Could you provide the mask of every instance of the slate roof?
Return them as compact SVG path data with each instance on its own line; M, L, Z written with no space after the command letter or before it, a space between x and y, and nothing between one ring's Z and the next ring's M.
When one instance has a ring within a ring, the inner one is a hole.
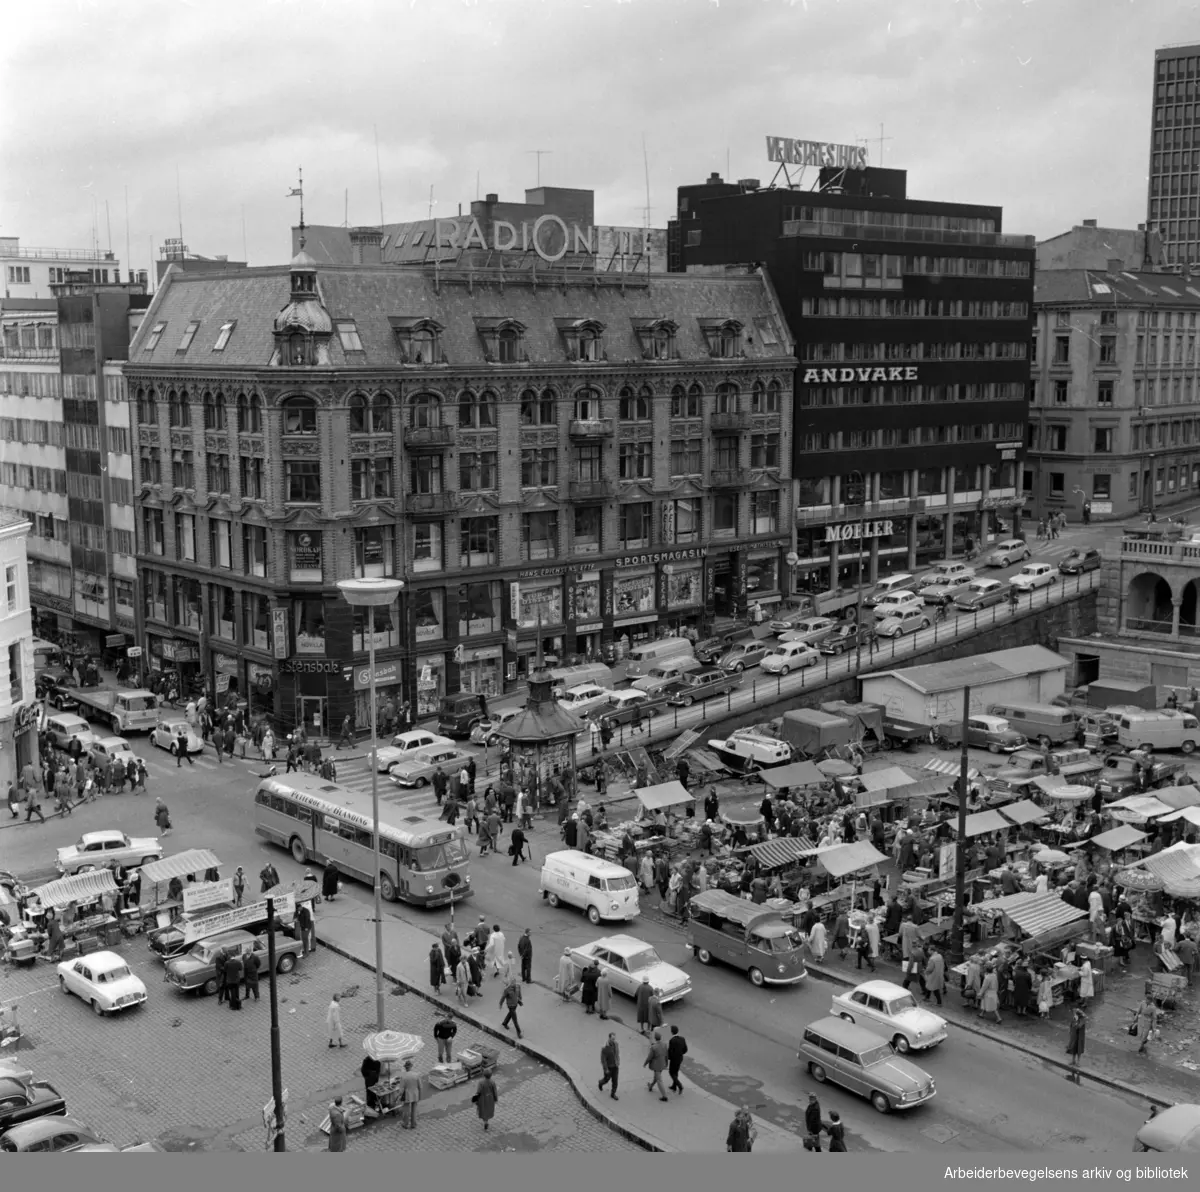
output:
M1035 272L1034 306L1044 305L1112 306L1180 309L1184 308L1200 309L1200 277L1193 279L1183 275L1165 273L1120 271L1115 273L1082 269L1052 269Z
M512 318L525 326L524 346L531 364L566 365L565 346L554 320L565 317L595 319L606 326L605 345L609 364L644 360L632 319L670 319L678 325L676 344L681 360L709 360L709 353L699 320L735 318L746 327L743 338L747 359L777 359L791 354L791 340L768 279L761 272L730 275L658 274L623 287L611 277L597 285L589 273L563 283L561 272L552 284L544 275L536 286L511 274L474 272L468 288L464 274L434 276L433 269L324 265L317 268L317 293L333 320L354 320L364 351L346 353L335 333L330 343L330 368L382 368L401 363L390 317L430 317L443 326L442 347L450 367L486 366L483 346L476 329L475 318ZM168 272L130 347L129 368L266 367L274 352L273 319L292 298L289 268L272 266L219 274ZM212 351L222 324L232 319L237 324L223 352ZM192 320L201 323L187 351L178 351L185 329ZM764 345L757 320L768 321L777 343ZM154 326L167 323L153 351L144 350ZM512 366L496 365L497 370L511 376Z

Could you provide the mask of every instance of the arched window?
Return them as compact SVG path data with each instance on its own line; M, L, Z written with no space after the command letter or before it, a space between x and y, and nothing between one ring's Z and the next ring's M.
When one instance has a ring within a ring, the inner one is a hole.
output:
M692 390L685 390L680 384L672 389L671 404L671 418L692 418L701 416L701 394L695 386Z
M312 399L305 397L293 397L282 402L283 422L283 433L288 435L317 434L317 405Z
M761 380L756 380L752 386L751 401L751 411L755 413L761 413L765 412L765 396L766 392L764 384Z
M185 390L178 391L172 390L168 394L169 410L169 424L174 427L186 427L190 425L191 418L189 398Z
M460 427L483 429L496 427L496 395L491 391L485 391L478 395L468 390L459 395L458 422Z
M574 418L579 421L595 421L601 419L601 394L596 389L581 389L575 396Z
M520 412L521 424L526 426L556 425L556 395L553 389L546 389L540 397L531 388L522 392Z
M427 428L440 427L442 423L442 405L441 398L435 394L423 393L414 396L411 400L411 425L415 428Z
M371 402L371 429L373 433L388 433L392 431L392 416L391 399L388 394L381 393L375 395Z
M224 395L220 393L205 392L203 398L204 426L206 430L226 430L226 412Z
M439 362L438 337L436 330L426 325L414 329L411 336L409 363L432 364Z
M148 425L157 425L158 419L158 412L156 396L153 388L146 390L139 388L137 392L137 407L139 424Z
M368 400L364 394L355 394L350 397L349 408L349 428L351 433L366 433L369 425L368 414Z
M512 363L519 362L522 356L520 331L511 327L505 327L498 332L497 339L497 360L501 363Z
M307 344L306 337L301 333L297 332L289 335L288 346L288 363L292 365L304 365L308 363Z
M634 395L633 390L627 386L620 391L619 399L619 417L621 421L642 421L649 420L651 413L651 401L644 391L638 395Z
M237 429L239 433L262 433L262 399L256 395L248 397L243 391L236 396L236 409Z
M249 406L249 419L250 423L248 430L252 433L261 433L263 429L263 414L264 404L261 395L253 394L250 399Z
M714 409L714 413L737 413L739 409L739 395L738 388L735 384L726 382L718 385L716 391L716 397Z

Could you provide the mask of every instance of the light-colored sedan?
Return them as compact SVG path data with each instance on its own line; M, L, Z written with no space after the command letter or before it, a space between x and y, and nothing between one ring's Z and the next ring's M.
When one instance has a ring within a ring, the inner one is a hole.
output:
M591 943L570 950L572 961L580 971L595 960L608 976L614 989L634 998L645 977L658 996L663 1005L680 998L691 992L691 982L687 973L663 961L652 946L637 938L626 934L618 934L601 938Z
M1047 563L1027 563L1020 572L1010 578L1010 583L1013 588L1023 592L1029 592L1039 588L1051 586L1058 577L1056 568Z
M119 736L110 736L95 739L89 747L89 754L94 764L99 764L104 758L111 763L119 757L125 767L138 760L127 739Z
M147 990L143 983L131 970L123 957L112 951L99 951L57 965L59 985L63 993L74 994L90 1005L96 1015L101 1016L144 1003L147 999Z
M499 730L516 716L524 712L526 708L522 707L511 707L493 711L488 718L471 729L470 740L477 744L498 745L502 739L499 734Z
M57 850L57 868L65 875L94 869L140 866L162 858L163 849L157 838L130 838L120 831L106 830L83 834L77 843Z
M156 746L166 750L174 756L178 751L178 739L181 734L187 738L187 752L191 754L204 752L204 740L194 731L184 717L160 720L150 734L150 740Z
M380 747L377 752L377 771L384 774L397 762L402 760L412 751L426 746L441 745L453 747L455 743L449 738L424 730L411 730L392 737L389 744Z
M798 621L789 629L778 634L778 641L782 643L799 642L815 645L827 638L837 629L839 621L828 617L810 617Z
M895 638L930 627L930 620L923 607L919 608L911 606L879 620L876 631L879 636L887 638Z
M764 673L787 675L793 670L803 669L816 664L821 658L821 653L814 645L801 642L781 643L761 660L760 667Z
M396 785L407 788L423 787L430 784L439 766L449 778L462 769L474 755L457 744L424 746L413 751L390 767L387 775Z
M924 610L924 601L922 597L911 591L905 590L898 590L879 597L874 606L874 614L877 621L896 615L909 609Z
M898 1053L904 1054L912 1050L926 1050L945 1040L947 1036L947 1023L942 1017L918 1005L912 994L900 985L884 980L872 980L860 984L853 989L833 997L831 1013L880 1033L892 1043Z
M999 542L986 557L984 561L988 567L1006 567L1014 563L1021 562L1031 557L1031 551L1027 543L1023 540L1014 538Z

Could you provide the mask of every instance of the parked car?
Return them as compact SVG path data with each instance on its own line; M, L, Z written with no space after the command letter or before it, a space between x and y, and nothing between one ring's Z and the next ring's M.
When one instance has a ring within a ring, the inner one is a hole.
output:
M614 690L598 685L585 683L565 690L558 698L558 702L561 707L580 716L585 716L595 708L606 705Z
M1058 565L1058 570L1064 575L1074 575L1100 569L1103 562L1103 557L1100 551L1094 548L1073 549Z
M52 1085L44 1081L29 1080L14 1076L0 1077L0 1130L6 1131L17 1124L46 1116L66 1114L66 1102Z
M741 679L735 675L715 667L685 674L676 681L667 697L667 703L677 706L690 706L696 702L723 695L741 686Z
M427 746L454 746L454 742L448 737L439 735L427 730L411 730L394 736L388 744L377 750L377 771L385 774L392 765L406 757L411 751Z
M974 715L967 720L968 746L987 749L993 753L1012 753L1028 744L1026 737L1011 729L1008 721L1001 717L992 715ZM937 725L937 744L942 748L948 748L961 742L961 725L957 723Z
M89 1004L97 1016L143 1004L148 996L144 984L131 970L123 957L113 951L98 951L57 965L59 985L63 993L76 995Z
M77 711L79 706L78 702L71 693L68 687L54 675L47 672L41 672L35 680L35 693L38 698L43 700L50 706L60 711Z
M766 639L753 639L736 643L718 659L718 665L723 669L741 672L748 667L759 665L774 644Z
M57 849L57 868L65 875L92 869L139 866L161 859L163 851L158 838L132 838L119 831L104 830L83 834L77 844Z
M422 746L412 751L390 767L388 773L390 780L399 786L409 788L426 786L431 782L433 775L439 767L449 776L459 771L474 754L459 745L439 745Z
M1052 565L1045 563L1027 563L1020 572L1010 578L1010 583L1012 587L1022 592L1030 592L1039 588L1051 586L1057 579L1056 569Z
M589 718L613 728L630 723L637 718L648 718L658 714L662 709L666 700L670 698L659 693L654 695L640 690L632 688L613 692L607 705L594 709Z
M728 630L724 633L701 640L694 646L694 653L697 660L706 665L711 665L734 644L740 641L755 638L755 632L752 626L747 625ZM790 628L790 622L783 622L782 628ZM777 623L771 622L770 626L773 630Z
M88 721L76 713L70 712L55 712L45 717L45 729L51 741L59 749L70 750L72 741L78 739L85 751L95 736Z
M439 708L437 728L441 734L455 738L469 738L475 726L487 719L489 714L486 697L480 694L460 691L443 696Z
M857 1023L872 1030L879 1029L900 1054L933 1047L947 1038L947 1024L945 1019L918 1005L913 995L903 987L887 980L872 980L860 984L851 990L833 997L831 1013L853 1023Z
M236 952L243 957L251 952L258 954L264 976L267 972L268 960L268 942L265 936L257 936L243 930L232 930L197 942L186 952L167 961L165 979L181 991L198 991L209 996L217 991L215 960L217 951ZM276 972L285 974L292 971L301 952L300 941L276 932Z
M1134 1152L1185 1153L1200 1153L1200 1105L1189 1103L1179 1103L1167 1107L1148 1118L1136 1133L1133 1148Z
M89 1127L76 1119L66 1116L63 1110L58 1115L38 1118L21 1122L0 1134L0 1152L20 1153L29 1152L78 1152L86 1146L95 1146L103 1144L103 1140Z
M178 751L178 740L181 734L186 738L187 744L186 748L189 754L203 753L204 741L194 730L183 716L160 720L150 734L152 744L167 751L174 757Z
M911 609L924 612L924 600L913 591L902 589L884 594L877 599L874 606L874 614L877 622L881 621L900 612Z
M817 1083L830 1081L869 1099L872 1105L881 1113L912 1108L936 1096L935 1082L928 1073L897 1054L890 1043L869 1029L836 1017L827 1017L811 1024L805 1029L797 1056Z
M921 596L925 604L947 606L953 604L958 597L966 593L976 577L972 574L944 578L934 582L921 589Z
M827 617L809 617L795 622L791 628L778 634L777 640L782 643L798 642L814 645L818 644L833 633L840 626L837 620Z
M984 565L991 567L1006 567L1014 563L1021 562L1031 557L1031 551L1028 545L1024 540L1017 538L1011 538L999 542L984 559Z
M865 648L869 648L876 636L876 628L871 625L857 626L853 621L844 624L833 634L822 641L819 648L822 653L834 656L857 649L860 643Z
M499 729L514 717L525 711L524 706L493 710L487 719L479 722L471 729L470 739L476 743L483 743L494 746L500 743Z
M879 636L887 638L896 638L928 628L931 622L923 606L919 608L909 607L886 617L879 621L876 631Z
M676 1000L691 992L692 986L687 973L663 961L652 946L630 935L616 934L570 950L572 962L581 970L595 960L610 979L613 988L633 998L644 977L648 978L663 1005Z
M821 658L821 652L814 646L800 640L779 644L763 657L760 666L765 673L787 675L793 670L803 669L816 664Z
M939 563L929 572L924 575L912 585L913 590L924 593L925 589L931 586L940 585L963 580L968 581L974 578L976 573L974 567L962 562L954 560L946 560Z
M106 758L110 764L119 757L124 765L128 766L130 763L138 760L126 738L118 736L109 736L95 739L88 748L88 754L94 764L98 765Z
M955 607L963 611L974 611L1002 603L1008 599L1010 588L1008 584L1000 580L986 579L977 579L970 584L967 589L954 600Z

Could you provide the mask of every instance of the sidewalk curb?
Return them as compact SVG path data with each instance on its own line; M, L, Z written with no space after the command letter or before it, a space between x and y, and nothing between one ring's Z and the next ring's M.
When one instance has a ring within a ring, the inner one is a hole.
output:
M1076 1070L1066 1063L1000 1033L969 1023L960 1022L955 1018L946 1017L947 1024L958 1028L1019 1052L1048 1064L1066 1073L1077 1071L1081 1080L1087 1080L1123 1094L1145 1101L1159 1108L1167 1108L1174 1104L1146 1092L1123 1081L1101 1075L1081 1066ZM858 983L833 970L806 960L805 966L809 972L831 983L850 988Z
M440 1009L450 1009L458 1017L470 1022L472 1026L547 1065L564 1077L584 1107L595 1117L624 1138L648 1151L660 1153L670 1152L671 1148L666 1143L634 1130L611 1118L583 1094L576 1074L556 1059L521 1040L517 1039L458 1007L439 999L384 970L383 975L395 985ZM318 938L319 945L373 973L374 967L336 944Z

